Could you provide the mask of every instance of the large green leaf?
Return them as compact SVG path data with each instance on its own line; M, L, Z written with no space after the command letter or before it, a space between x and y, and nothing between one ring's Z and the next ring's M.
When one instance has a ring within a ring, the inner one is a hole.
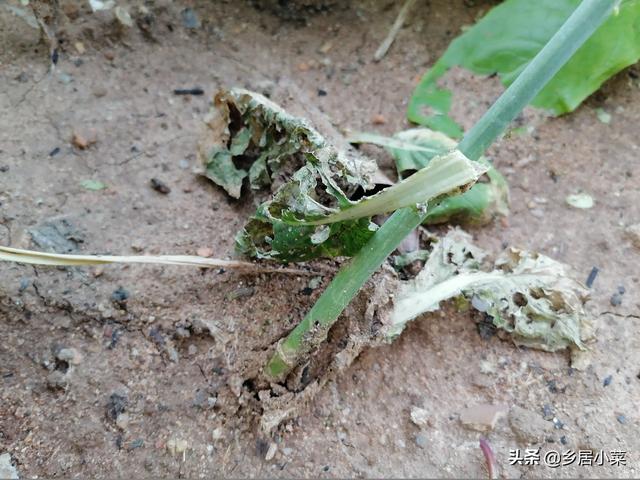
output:
M408 115L409 120L443 132L454 137L460 136L461 130L448 115L451 103L451 92L438 87L437 82L452 66L461 66L476 73L487 75L497 73L505 85L511 84L527 64L542 48L579 4L581 0L508 0L494 8L475 25L453 41L445 53L425 75L415 90L409 104ZM536 97L532 104L559 114L571 112L587 97L601 86L603 82L622 69L638 61L640 57L640 0L625 0L615 12L577 52Z

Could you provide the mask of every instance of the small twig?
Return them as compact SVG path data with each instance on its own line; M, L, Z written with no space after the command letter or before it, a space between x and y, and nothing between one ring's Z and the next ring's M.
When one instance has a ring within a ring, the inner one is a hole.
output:
M604 311L599 313L599 316L608 315L612 315L617 317L626 318L631 318L640 319L640 315L632 314L623 314L615 312L609 311Z
M202 88L198 87L193 87L195 88L186 88L174 89L173 93L176 95L202 95L204 94L204 90Z
M411 8L416 0L406 0L398 14L392 27L387 36L377 49L374 55L374 61L378 62L383 58L394 41L396 36L403 25Z

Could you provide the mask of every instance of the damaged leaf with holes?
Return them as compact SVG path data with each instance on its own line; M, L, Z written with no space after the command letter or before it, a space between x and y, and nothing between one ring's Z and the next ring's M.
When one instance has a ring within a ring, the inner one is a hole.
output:
M373 195L367 195L374 186L373 178L378 172L375 162L354 152L338 151L304 120L290 115L265 97L245 90L236 89L216 95L213 109L207 121L208 132L199 149L203 165L202 173L226 190L232 196L238 199L247 185L253 189L269 188L272 197L263 202L236 238L236 244L240 253L257 258L268 258L280 261L301 261L319 257L351 256L358 252L378 228L371 220L373 216L386 213L403 207L420 205L425 209L429 201L466 191L486 171L486 167L473 162L456 150L437 156L412 176Z
M241 89L220 92L215 98L213 107L206 121L207 129L206 136L199 146L199 155L203 164L202 174L226 190L231 197L240 198L242 190L248 186L253 190L268 188L273 197L261 205L236 238L237 249L243 254L259 258L273 258L282 261L304 260L320 256L353 255L370 237L377 227L367 219L360 219L324 226L299 225L287 220L313 218L325 214L329 209L347 205L354 194L373 188L373 176L377 170L375 163L367 158L340 153L304 120L290 115L277 105L260 94Z
M471 243L471 236L459 229L451 231L434 246L423 269L414 279L404 283L395 295L394 306L384 334L390 339L400 334L408 322L424 313L438 310L442 301L462 296L477 310L489 316L496 327L509 333L516 344L549 351L555 351L566 348L581 350L591 335L591 319L584 306L588 296L588 290L572 276L567 266L543 255L512 248L505 251L491 264L485 263L486 253Z

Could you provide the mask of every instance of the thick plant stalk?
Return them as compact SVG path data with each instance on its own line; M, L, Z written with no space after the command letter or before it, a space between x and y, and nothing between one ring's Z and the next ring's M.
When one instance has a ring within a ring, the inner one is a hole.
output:
M413 208L403 208L394 213L350 262L343 267L306 316L287 337L280 341L274 354L265 368L265 375L275 381L283 379L298 363L303 356L325 338L327 332L372 273L380 267L386 258L412 230L422 223L428 213ZM506 127L537 94L605 20L614 8L620 3L616 0L584 0L574 12L518 77L465 136L457 148L470 159L477 160L484 152L504 131Z

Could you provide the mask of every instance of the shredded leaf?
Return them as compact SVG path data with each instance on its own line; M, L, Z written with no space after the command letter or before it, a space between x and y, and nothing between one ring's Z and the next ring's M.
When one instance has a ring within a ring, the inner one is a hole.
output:
M213 110L207 120L208 132L199 149L204 174L236 198L240 196L244 180L247 176L251 189L269 187L273 193L270 199L262 203L236 239L238 250L245 255L282 261L300 261L322 256L353 255L366 243L378 227L370 217L408 206L425 205L428 201L467 190L487 168L469 160L458 151L444 152L411 177L374 195L365 196L374 185L373 179L378 172L375 162L357 154L338 151L304 120L290 115L265 97L245 90L235 89L216 95Z
M408 120L443 132L455 138L461 137L462 130L448 115L452 100L451 91L438 87L437 82L451 67L458 65L481 75L498 74L505 85L510 85L529 62L542 48L579 4L581 0L507 0L494 8L476 24L453 41L445 53L424 76L413 94L408 107ZM595 91L609 78L622 69L638 61L640 57L640 0L624 0L616 11L576 53L535 98L532 105L552 111L558 115L572 111L587 97Z
M483 225L491 222L495 217L508 215L509 195L508 185L504 177L482 157L481 162L489 167L485 177L481 178L471 189L460 195L447 197L430 206L429 211L424 223L428 225L446 223L463 223L469 225ZM370 143L385 147L394 158L399 177L402 178L428 165L435 156L443 154L456 148L456 142L442 133L426 128L415 128L399 132L392 137L360 132L351 136L347 140L353 143Z
M507 250L494 262L493 267L483 269L484 252L472 244L470 235L460 230L452 230L434 246L422 271L412 280L404 283L396 294L390 323L386 328L385 336L392 338L401 333L407 323L422 314L440 309L440 302L463 295L473 307L491 317L495 326L509 333L517 344L550 351L554 351L568 347L583 349L591 320L583 308L588 294L586 287L571 277L568 267L541 254L531 253L513 248Z

